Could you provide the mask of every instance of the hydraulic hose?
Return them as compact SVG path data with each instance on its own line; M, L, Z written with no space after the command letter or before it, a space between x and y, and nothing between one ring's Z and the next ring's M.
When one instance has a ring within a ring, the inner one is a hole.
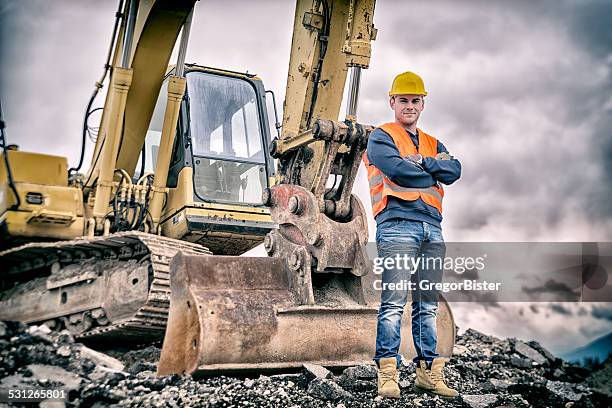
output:
M7 175L8 183L16 199L16 203L10 208L11 210L19 208L21 202L20 197L15 186L9 162L8 160L7 145L5 137L5 123L3 119L2 106L0 100L0 146L3 150L4 154L3 153L5 165L7 171Z
M88 102L83 122L81 150L78 165L69 169L68 174L79 171L83 164L85 152L86 140L88 129L88 119L92 112L91 108L96 97L99 91L102 87L107 74L111 67L110 62L115 43L120 20L123 16L122 12L123 6L123 0L119 0L119 3L115 18L114 26L111 40L107 54L106 62L104 66L104 70L101 79L95 83L95 88Z
M324 21L322 30L319 34L318 39L320 43L319 57L318 60L313 83L313 91L310 104L307 123L306 124L306 129L309 129L311 125L314 109L318 95L318 90L324 58L327 51L328 40L330 31L330 12L327 0L322 1Z

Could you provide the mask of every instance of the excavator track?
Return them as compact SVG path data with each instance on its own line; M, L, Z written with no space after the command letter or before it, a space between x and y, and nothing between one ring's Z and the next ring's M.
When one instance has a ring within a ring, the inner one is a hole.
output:
M52 243L33 243L0 252L0 289L0 319L24 320L29 323L46 323L54 329L68 328L77 338L92 343L119 340L138 344L158 342L163 339L168 316L170 296L170 259L179 252L192 255L211 255L210 251L200 245L140 232L125 232L103 237L86 238Z

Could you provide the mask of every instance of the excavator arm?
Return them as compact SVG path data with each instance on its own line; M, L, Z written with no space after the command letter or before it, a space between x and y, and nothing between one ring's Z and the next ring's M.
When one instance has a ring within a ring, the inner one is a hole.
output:
M95 201L89 222L90 236L97 231L108 233L108 203L115 188L115 169L121 169L129 175L133 175L138 160L165 75L171 54L181 29L185 27L181 50L183 64L190 24L185 24L192 12L196 0L160 1L146 1L130 0L126 7L119 37L123 41L118 41L115 47L113 69L110 82L110 89L106 99L101 122L101 133L96 142L91 167L86 178L86 187L95 187ZM165 127L158 160L155 186L153 194L151 211L154 221L158 223L161 212L160 204L166 182L169 164L180 105L186 86L184 74L180 73L170 79L168 87L168 99L164 122Z
M144 143L146 134L170 59L172 52L182 28L194 6L196 0L180 0L176 1L134 1L131 8L127 6L118 37L122 41L118 41L114 48L112 65L115 69L113 75L125 69L131 78L126 97L124 118L120 121L122 134L114 160L116 168L125 169L128 173L133 174ZM111 91L106 96L101 123L103 130L101 136L96 139L96 144L92 155L91 166L86 175L89 186L93 184L105 164L101 158L101 152L110 136L109 129L112 103L116 95ZM111 88L121 85L117 74L111 77Z

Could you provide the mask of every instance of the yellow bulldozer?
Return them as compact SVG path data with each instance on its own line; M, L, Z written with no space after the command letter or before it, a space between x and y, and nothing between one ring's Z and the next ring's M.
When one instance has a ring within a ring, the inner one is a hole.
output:
M356 122L356 112L361 71L369 66L371 42L376 36L373 20L375 0L297 0L282 122L274 118L277 133L274 137L267 107L276 103L256 75L184 63L195 0L120 0L104 72L89 102L83 125L83 147L89 130L94 100L108 73L109 85L89 170L81 173L84 147L78 166L68 169L67 158L21 151L5 145L0 160L0 319L46 324L54 330L67 329L83 342L115 344L163 341L159 374L294 367L310 362L331 366L356 364L372 359L379 296L372 287L373 275L365 248L368 238L366 214L360 200L350 192L372 127ZM438 315L439 353L450 355L456 330L449 306L442 299ZM403 354L414 355L408 321L403 328ZM346 120L338 121L345 83L350 69ZM263 242L268 257L238 256ZM167 69L178 39L177 62Z

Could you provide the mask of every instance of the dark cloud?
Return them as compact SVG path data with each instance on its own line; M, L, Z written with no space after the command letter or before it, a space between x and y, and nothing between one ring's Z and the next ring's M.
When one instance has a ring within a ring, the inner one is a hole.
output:
M559 282L553 279L549 279L542 285L532 287L522 286L523 292L531 296L534 301L540 300L540 295L551 294L555 296L555 299L559 299L565 301L575 301L579 299L580 293L563 282ZM552 306L550 310L554 310Z
M612 322L612 308L611 304L606 306L595 306L592 308L591 315L596 318L599 319L603 319Z
M478 303L483 306L485 310L494 309L503 309L502 305L500 303L493 300L489 300L491 301L482 302Z
M574 315L572 311L561 304L557 303L554 303L549 306L552 311L562 315L570 316Z
M612 14L612 3L608 1L596 0L578 2L572 13L568 15L572 37L585 51L604 67L607 67L607 77L603 84L606 92L589 94L587 99L593 102L589 108L604 110L607 114L597 117L591 125L594 129L592 141L595 147L593 159L601 163L601 170L604 175L612 174L612 100L610 90L612 86L612 26L610 18ZM591 199L587 209L594 219L601 217L612 217L612 203L609 198L612 194L612 183L592 183L590 194ZM589 71L591 67L585 64L585 71Z
M612 50L612 25L610 19L612 15L612 2L604 0L592 0L590 1L575 2L575 8L571 14L570 20L572 23L573 32L576 38L584 48L589 50L593 54L603 59L608 58Z
M0 93L2 97L9 142L18 144L24 150L67 156L71 165L79 159L81 126L86 103L101 72L112 29L116 1L99 2L91 1L24 1L10 0L3 2L2 17L2 39L7 42L2 46L0 58ZM103 96L97 101L103 104Z
M602 119L596 123L596 138L593 142L595 147L594 152L594 159L601 163L602 174L609 178L612 173L612 97L609 101L608 116ZM609 198L612 197L612 183L601 180L603 182L595 182L591 184L591 199L587 209L591 209L590 214L590 218L594 221L601 217L612 217L612 200ZM609 64L612 66L612 57Z

